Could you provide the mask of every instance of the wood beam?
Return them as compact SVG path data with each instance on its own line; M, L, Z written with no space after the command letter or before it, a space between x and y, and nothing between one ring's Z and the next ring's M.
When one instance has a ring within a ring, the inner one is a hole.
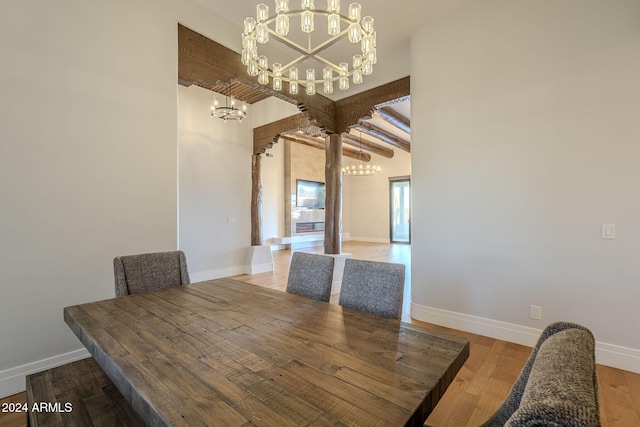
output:
M309 96L303 91L296 95L273 91L269 86L257 84L257 78L249 76L246 71L246 67L242 64L240 54L215 42L188 28L178 24L178 42L179 46L178 59L178 82L185 87L194 84L211 90L219 80L229 82L235 80L296 105L302 112L306 112L320 128L329 132L336 133L335 112L335 105L333 101L319 94Z
M379 139L387 143L405 151L410 153L410 142L406 140L388 132L370 123L363 120L360 120L358 125L353 127L371 136Z
M342 133L342 138L343 144L346 143L353 146L357 147L375 154L388 158L393 158L395 152L391 149L367 140L358 137L345 132L346 133Z
M318 149L325 150L326 146L325 141L321 138L316 138L305 135L294 133L286 134L280 135L280 138L293 142L300 143ZM363 152L361 157L359 154L359 150L350 147L346 147L342 146L342 154L347 157L365 161L367 162L371 160L371 155Z
M302 128L313 124L308 115L304 113L300 113L256 128L254 128L254 145L253 154L260 154L265 153L267 149L271 148L278 140L282 133L300 130Z
M410 123L410 119L402 115L395 110L387 106L376 110L376 113L380 115L383 119L406 133L411 134Z
M325 204L325 219L324 248L325 254L341 254L341 233L342 193L342 143L340 135L333 134L326 137L325 142L326 147L325 178L326 199Z
M262 232L261 228L262 224L262 195L261 172L261 155L252 155L252 184L251 207L251 246L258 246L262 245Z
M374 110L375 106L381 104L401 98L410 96L410 77L406 77L401 79L337 101L335 107L336 127L339 132L347 131L349 127L358 123L361 118L369 118Z

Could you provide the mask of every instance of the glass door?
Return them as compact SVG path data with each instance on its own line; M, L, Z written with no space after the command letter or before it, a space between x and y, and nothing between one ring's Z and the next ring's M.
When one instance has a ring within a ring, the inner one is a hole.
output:
M390 239L391 243L410 243L410 179L407 177L400 177L398 178L390 178Z

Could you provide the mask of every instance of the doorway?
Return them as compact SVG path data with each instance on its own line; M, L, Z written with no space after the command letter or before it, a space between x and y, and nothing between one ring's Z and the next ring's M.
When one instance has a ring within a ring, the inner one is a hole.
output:
M390 239L391 243L411 243L410 216L411 209L410 192L410 177L397 177L389 178L390 184Z

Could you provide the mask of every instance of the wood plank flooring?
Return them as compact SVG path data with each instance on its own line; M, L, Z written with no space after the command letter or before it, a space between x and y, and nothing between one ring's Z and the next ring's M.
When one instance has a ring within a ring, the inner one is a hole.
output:
M494 412L508 393L530 353L531 348L477 335L416 321L409 317L410 285L410 246L352 242L344 242L343 251L361 259L404 263L407 267L407 274L402 319L406 321L468 337L471 343L471 355L427 421L428 426L440 427L478 426ZM603 427L640 427L640 375L604 366L598 365L599 389L602 423ZM233 278L267 287L285 291L291 254L290 250L274 252L275 272L252 275L241 275ZM0 414L0 427L26 427L26 416L22 414ZM0 400L0 402L25 402L25 393ZM322 247L304 251L321 253ZM333 295L332 302L337 303L337 296Z
M351 254L356 258L380 261L404 263L407 267L402 320L461 335L469 339L471 343L470 356L427 421L427 425L436 427L445 426L478 426L488 418L499 406L509 392L531 352L531 348L482 336L424 323L410 318L409 313L411 271L410 266L410 245L395 245L344 241L342 252ZM603 427L640 427L640 375L617 369L598 365L600 403L602 423ZM242 275L233 278L275 289L285 290L291 255L290 251L274 251L274 272L255 275ZM304 249L308 252L322 253L322 247ZM331 302L337 304L338 296L332 295Z

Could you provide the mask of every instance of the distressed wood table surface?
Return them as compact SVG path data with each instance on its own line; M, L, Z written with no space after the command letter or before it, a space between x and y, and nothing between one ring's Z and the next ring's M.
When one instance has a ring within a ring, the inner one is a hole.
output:
M464 338L302 297L229 279L219 279L185 286L64 308L64 319L134 409L148 425L171 426L219 425L298 426L312 425L381 426L422 425L468 356L470 343Z

